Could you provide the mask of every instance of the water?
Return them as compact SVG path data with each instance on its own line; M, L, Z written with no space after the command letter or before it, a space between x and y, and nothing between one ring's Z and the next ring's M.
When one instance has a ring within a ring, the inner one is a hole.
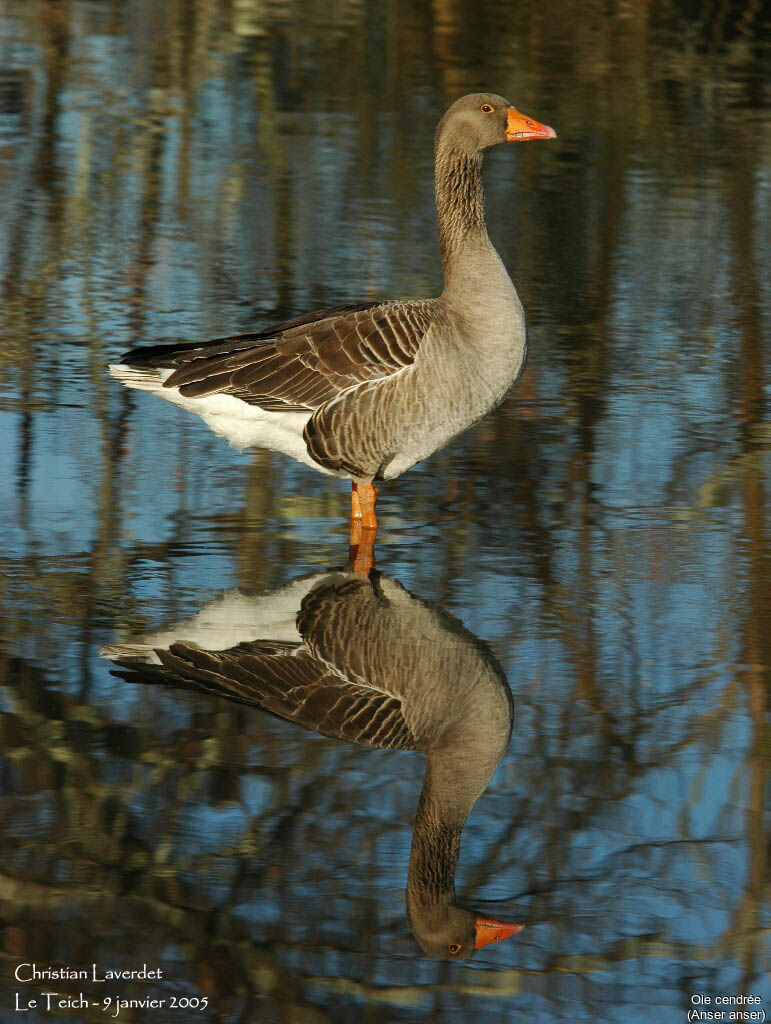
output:
M120 1021L453 1021L488 1012L505 1021L683 1021L699 997L756 995L769 1013L768 704L771 633L769 341L769 16L766 6L467 4L112 2L7 3L0 5L0 511L1 535L0 1018L16 1019L16 1000L42 999L24 1020L104 1021L103 999L166 999L164 1007L123 1006ZM431 144L437 117L457 94L490 87L558 130L559 142L495 150L486 162L488 225L528 312L532 349L517 391L475 430L382 490L378 569L418 599L458 620L503 667L515 702L514 732L506 755L466 823L455 881L458 903L529 927L461 964L424 956L408 925L404 893L423 760L410 751L356 748L210 694L121 680L99 649L190 620L234 587L272 603L281 587L346 561L346 487L271 453L240 456L176 408L120 388L104 370L127 347L232 333L347 300L437 293L440 271L432 221ZM161 980L18 982L15 969L32 961L40 967L161 969ZM99 1006L44 1008L43 990L93 999ZM207 1007L172 1009L171 998L208 999Z

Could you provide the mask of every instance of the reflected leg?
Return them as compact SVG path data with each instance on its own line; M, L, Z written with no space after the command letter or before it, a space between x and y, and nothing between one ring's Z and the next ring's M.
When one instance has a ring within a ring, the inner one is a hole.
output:
M377 532L377 521L375 511L378 491L371 483L367 484L352 483L352 501L349 558L353 571L367 576L375 564L374 555L374 545Z

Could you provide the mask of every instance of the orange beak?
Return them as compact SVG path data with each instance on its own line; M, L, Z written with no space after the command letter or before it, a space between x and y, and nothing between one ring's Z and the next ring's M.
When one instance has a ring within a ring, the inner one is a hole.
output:
M542 124L536 121L512 107L507 110L506 142L557 138L557 134L550 126Z
M489 944L512 936L524 929L525 924L513 924L501 922L477 916L475 920L475 928L476 932L475 945L477 949Z

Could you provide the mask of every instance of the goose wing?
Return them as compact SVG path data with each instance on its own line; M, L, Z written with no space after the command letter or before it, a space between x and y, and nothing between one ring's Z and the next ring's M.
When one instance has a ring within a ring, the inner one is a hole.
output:
M412 364L437 312L433 299L348 306L311 314L276 326L268 330L218 339L201 345L167 346L136 350L124 356L122 362L139 367L172 369L171 373L164 381L164 387L177 387L182 395L193 398L215 393L229 394L267 410L292 411L314 410L358 384L389 377Z
M131 681L160 682L202 691L265 710L279 717L325 735L373 747L417 750L415 738L405 720L401 698L358 679L350 679L311 653L305 645L258 640L241 644L226 651L207 651L181 643L172 644L169 649L154 649L160 664L145 664L128 657L115 660L125 671L115 673Z

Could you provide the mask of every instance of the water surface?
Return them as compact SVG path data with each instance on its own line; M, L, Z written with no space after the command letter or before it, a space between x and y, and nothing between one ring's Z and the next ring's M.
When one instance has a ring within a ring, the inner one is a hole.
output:
M200 1021L455 1021L486 1012L506 1021L684 1021L695 997L758 995L769 1013L768 706L771 658L771 462L769 17L766 5L468 3L132 2L7 2L0 5L0 557L0 818L0 1017L36 987L13 979L18 964L162 968L160 982L56 982L62 993L209 1000ZM527 372L506 404L453 445L382 489L378 570L463 624L504 668L514 700L515 726L508 752L466 824L456 880L459 902L529 927L462 964L425 957L408 927L404 896L413 820L424 769L418 754L349 746L215 696L116 678L99 648L191 619L233 587L264 596L346 560L346 487L272 453L238 454L176 408L118 387L104 368L130 346L224 335L346 300L436 294L441 282L432 208L431 149L436 120L456 96L482 87L498 91L559 132L558 143L503 148L489 155L485 175L490 232L520 291L532 334ZM24 1020L104 1021L103 1008L30 1010ZM125 1007L118 1020L156 1024L185 1018L166 1007Z

